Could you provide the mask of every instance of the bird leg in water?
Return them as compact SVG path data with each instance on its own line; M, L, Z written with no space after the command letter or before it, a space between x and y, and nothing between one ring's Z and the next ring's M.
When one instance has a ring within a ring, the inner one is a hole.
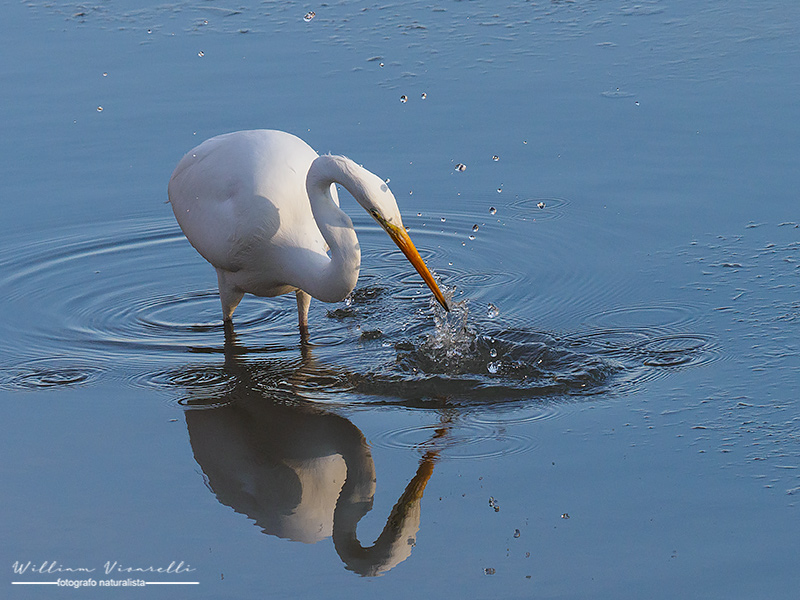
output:
M301 332L307 335L308 331L308 312L311 299L310 295L303 291L298 289L296 292L296 296L298 312L298 322Z
M217 268L218 284L223 316L223 320L227 322L232 320L232 314L244 296L244 292L226 280L226 273L223 269Z

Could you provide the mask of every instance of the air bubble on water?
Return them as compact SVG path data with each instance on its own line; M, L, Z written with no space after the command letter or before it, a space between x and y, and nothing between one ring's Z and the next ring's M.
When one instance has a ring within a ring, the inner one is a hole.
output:
M499 156L497 155L493 155L492 158L493 161L499 161Z
M402 103L406 103L408 100L408 99L407 95L403 94L405 95L401 95L400 100Z
M544 209L546 205L545 204L543 201L539 201L541 202L538 202L537 207L540 209Z
M314 11L310 11L305 14L303 18L305 22L309 22L310 21L316 16Z
M494 207L490 207L489 210L490 214L494 215L495 213L496 215L497 209Z
M462 163L458 163L455 167L455 170L460 171L462 172L466 170L466 165Z
M472 228L473 233L474 232L476 232L480 229L479 228L478 224L474 224Z
M490 318L494 318L498 316L500 313L499 309L493 304L492 303L488 303L487 310L488 315Z

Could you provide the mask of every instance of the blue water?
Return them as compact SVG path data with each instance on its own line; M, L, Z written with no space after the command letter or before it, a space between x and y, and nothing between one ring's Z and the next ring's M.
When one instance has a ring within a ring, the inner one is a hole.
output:
M324 5L264 2L258 5L4 2L0 38L0 173L5 231L0 247L0 372L3 598L50 598L55 586L13 584L93 577L198 583L77 594L179 598L349 598L444 594L475 598L794 598L799 585L800 365L800 209L799 7L787 2L492 3L466 2L384 4L348 1ZM389 181L413 240L456 306L449 318L437 310L423 284L372 219L342 191L342 206L354 220L363 252L361 277L352 298L334 305L311 302L309 345L300 341L293 298L243 300L232 332L222 328L214 272L184 239L166 202L166 182L182 155L209 136L251 127L292 131L321 152L345 154ZM143 572L184 562L185 572Z

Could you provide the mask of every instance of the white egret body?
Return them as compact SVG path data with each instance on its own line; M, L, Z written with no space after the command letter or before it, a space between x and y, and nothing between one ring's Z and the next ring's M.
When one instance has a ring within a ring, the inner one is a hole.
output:
M310 296L326 302L338 302L355 288L360 268L360 249L351 219L340 209L335 183L341 184L388 233L419 273L442 305L449 310L445 299L404 228L395 198L383 180L346 157L326 155L320 156L304 141L288 133L270 130L237 131L211 138L192 150L180 161L169 182L169 198L178 223L191 244L216 269L224 321L229 321L245 292L266 298L296 291L300 328L306 329Z

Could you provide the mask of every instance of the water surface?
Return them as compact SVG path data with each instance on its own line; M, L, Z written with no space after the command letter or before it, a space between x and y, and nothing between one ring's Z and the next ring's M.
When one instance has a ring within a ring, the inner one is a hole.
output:
M134 592L157 597L403 597L411 590L468 597L794 598L798 584L800 297L798 48L800 15L794 3L526 3L446 2L223 5L31 2L4 5L0 148L5 231L1 245L0 395L3 414L3 560L5 596L47 598L59 592L51 586L11 585L59 576L13 572L15 562L102 570L107 560L136 569L185 561L194 571L159 576L198 585L147 587ZM450 316L438 311L424 285L372 219L343 192L342 204L355 223L363 253L360 283L346 303L311 305L309 344L300 341L293 298L243 300L232 332L221 325L213 271L184 240L165 201L167 179L183 153L209 136L244 128L276 128L296 133L320 152L344 153L390 182L414 241L456 305Z

